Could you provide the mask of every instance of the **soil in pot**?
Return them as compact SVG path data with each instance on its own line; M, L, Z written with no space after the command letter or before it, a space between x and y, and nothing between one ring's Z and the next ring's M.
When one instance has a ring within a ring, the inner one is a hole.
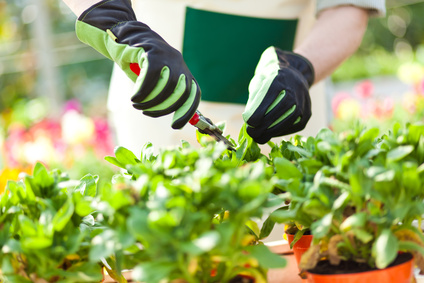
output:
M329 263L329 261L320 261L314 270L308 270L307 274L309 283L323 283L327 282L338 283L351 283L355 282L362 283L375 283L380 282L391 283L389 282L398 283L410 283L413 275L413 258L411 254L407 253L400 253L393 263L384 269L370 268L366 263L359 263L352 261L342 261L339 266L334 266Z
M238 275L240 276L237 276L230 281L230 283L255 283L255 279L247 276L242 275Z

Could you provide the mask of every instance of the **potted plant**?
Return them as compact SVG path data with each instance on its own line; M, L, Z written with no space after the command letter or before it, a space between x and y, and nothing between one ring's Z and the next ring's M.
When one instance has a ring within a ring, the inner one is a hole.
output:
M79 181L69 179L67 175L57 170L48 171L41 163L36 163L32 175L25 175L21 181L9 181L5 191L0 197L0 281L11 282L100 282L102 278L102 268L99 262L93 262L88 259L91 238L96 232L96 225L93 218L90 203L96 193L96 183L99 178L88 174Z
M297 135L293 137L288 141L283 141L279 144L269 143L271 147L269 162L274 168L277 179L273 192L280 198L283 205L277 209L267 220L267 222L275 223L276 222L285 224L285 236L294 252L297 262L299 262L302 255L309 247L312 240L311 229L311 225L323 217L326 210L322 208L322 204L318 203L313 199L316 192L313 188L315 175L323 168L331 168L349 149L348 145L344 146L337 138L335 134L328 129L323 129L314 137L304 137ZM338 149L337 154L328 152L328 149L332 146Z
M153 283L158 282L266 282L268 268L284 267L285 260L273 253L261 242L261 233L253 219L261 217L264 208L273 204L269 197L273 187L273 169L262 156L256 145L246 135L241 135L236 152L228 151L225 145L205 142L199 134L199 139L204 146L200 149L196 149L184 142L180 148L161 150L158 155L153 155L153 148L150 143L143 147L140 157L136 157L132 152L122 147L115 148L115 157L106 157L108 161L124 169L123 173L115 176L111 188L100 194L93 206L107 228L93 239L93 251L103 251L93 256L92 260L100 256L108 259L113 277L119 282L127 281L119 274L126 269L130 269L132 278L138 281Z
M307 198L296 199L301 210L311 218L318 217L310 226L313 237L312 245L302 257L299 267L306 272L310 282L324 282L322 276L329 276L332 282L345 282L355 276L365 276L360 282L409 282L412 276L412 254L419 268L423 269L423 233L414 223L421 220L424 210L423 174L424 150L424 125L410 124L402 127L397 123L389 133L380 136L377 128L365 129L358 127L341 135L329 133L327 138L315 144L321 153L326 153L329 163L317 171L310 186L307 190ZM288 216L287 212L278 211L273 215L278 222L280 216ZM396 272L395 265L405 268L404 272ZM382 274L384 279L372 276ZM295 196L290 190L289 197ZM393 277L400 274L404 277Z

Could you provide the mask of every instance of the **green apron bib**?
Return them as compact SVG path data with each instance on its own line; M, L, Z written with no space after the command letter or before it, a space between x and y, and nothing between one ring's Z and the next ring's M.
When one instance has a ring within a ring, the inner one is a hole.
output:
M248 86L260 57L263 51L270 46L275 46L285 50L292 51L298 20L276 19L267 19L226 14L195 9L187 7L182 53L186 63L199 84L202 91L202 100L207 101L246 104L248 97Z

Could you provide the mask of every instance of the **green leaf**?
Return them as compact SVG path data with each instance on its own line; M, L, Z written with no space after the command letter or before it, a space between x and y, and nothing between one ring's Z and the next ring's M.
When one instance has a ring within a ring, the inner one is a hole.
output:
M333 214L331 213L329 213L322 218L316 221L311 225L311 229L313 232L314 237L318 239L322 238L326 236L330 230L333 218Z
M99 179L99 177L98 176L94 176L90 174L86 174L80 181L82 181L80 183L75 190L81 193L82 195L87 196L95 197L97 192L97 183Z
M247 139L243 139L242 143L239 146L236 150L236 156L237 160L242 161L244 158L246 154L246 150L248 146L248 142Z
M53 244L53 239L48 237L42 236L37 236L33 237L26 237L22 239L21 238L22 247L26 249L32 250L33 249L43 249L49 247Z
M296 216L294 211L292 210L287 210L288 207L284 208L286 209L280 209L273 212L272 212L270 216L271 220L277 223L288 223L292 222L295 217Z
M74 212L74 204L72 200L72 198L67 198L65 203L63 205L58 211L54 217L52 221L53 226L56 231L62 231L71 218Z
M35 223L28 217L22 214L18 216L20 227L22 231L23 234L27 236L33 236L37 235L37 227Z
M417 124L412 124L408 127L409 133L409 138L411 142L415 144L418 143L421 137L424 136L424 125L421 123L415 123Z
M192 255L200 255L209 251L216 247L217 244L219 243L220 237L219 233L216 231L208 231L197 238L190 243L183 244L183 247L185 251Z
M404 158L411 153L414 149L415 148L411 145L407 145L403 146L400 146L394 149L389 151L387 155L387 161L390 162L395 162L400 160Z
M79 214L78 215L83 217L88 215L93 212L93 209L91 205L91 199L84 198L82 195L78 194L74 194L73 197L75 201L75 213Z
M295 146L291 144L289 144L287 148L291 151L295 152L302 156L302 157L311 158L312 158L313 154L312 153L308 151L303 148Z
M101 267L98 263L94 262L80 262L77 264L73 264L66 270L59 269L58 274L62 276L62 280L58 281L58 283L71 283L78 282L80 283L85 282L89 283L98 282L102 282L103 276Z
M299 241L302 237L306 231L306 229L301 229L303 230L297 230L294 236L293 241L290 243L290 247L292 250L297 241Z
M381 269L386 267L393 262L397 255L398 251L398 241L396 237L390 229L384 229L378 237L374 243L372 247L372 255L376 261L376 266Z
M417 251L423 255L424 257L424 247L414 242L410 241L399 241L399 250L405 252L409 252L411 253Z
M363 133L361 135L359 139L359 143L362 143L368 141L373 141L378 136L379 132L379 128L378 128L374 127L376 128L371 128L366 131Z
M22 253L21 243L18 241L14 239L9 239L3 246L1 250L1 252L5 254L10 253L14 253L19 254L17 253Z
M115 232L111 230L105 230L100 234L96 236L92 239L90 252L89 253L89 259L92 261L98 261L103 258L106 258L114 254L116 246L120 245L118 240L117 239Z
M5 282L10 283L33 283L33 281L22 276L15 274L10 274L12 273L7 274L4 272L5 273L4 278L5 276ZM13 269L12 265L11 268Z
M108 156L107 155L104 159L110 163L116 166L121 168L126 169L124 164L120 163L116 157Z
M176 263L162 262L158 261L156 262L148 262L137 265L132 272L132 276L134 280L142 282L157 283L161 282L163 279L167 278L170 274L175 268Z
M345 191L334 201L332 209L335 211L339 209L344 208L347 204L351 197L350 192Z
M133 152L124 147L120 146L117 146L114 151L115 155L117 159L121 164L125 166L130 165L134 165L140 162Z
M154 158L154 148L152 144L153 143L148 142L142 147L142 151L141 158L142 163L149 162ZM182 141L182 147L188 147L189 145L189 143L185 141Z
M269 236L273 229L275 225L275 221L272 220L270 216L264 221L264 222L261 228L260 232L259 239L264 239Z
M354 228L361 228L365 226L366 222L366 216L367 216L365 212L361 212L352 215L345 219L340 226L340 229L344 232L346 232L353 229Z
M33 172L34 180L35 184L36 184L42 187L49 187L53 185L54 183L54 178L51 176L49 174L47 170L44 166L44 165L38 162L35 166Z
M257 222L252 220L248 220L245 224L246 226L257 239L260 233L260 231L259 226Z
M370 242L374 238L372 234L367 232L367 231L360 229L354 229L352 231L357 238L363 243L366 244Z
M277 158L274 160L274 164L276 171L276 176L281 179L291 179L289 178L301 179L303 176L301 172L299 170L292 162L285 158Z
M324 216L327 212L328 214L328 208L320 201L316 199L310 199L305 201L302 207L302 211L306 213L311 215L311 216L320 218Z
M268 247L264 245L253 245L255 246L250 246L246 247L246 251L248 252L249 256L251 256L257 259L260 264L265 268L282 268L286 266L286 260L282 257L270 251Z

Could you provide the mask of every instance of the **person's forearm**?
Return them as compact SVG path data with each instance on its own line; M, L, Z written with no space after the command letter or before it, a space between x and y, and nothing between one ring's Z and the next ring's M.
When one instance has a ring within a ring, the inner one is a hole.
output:
M102 0L63 0L64 3L71 9L74 14L78 17L87 9L93 5L101 1Z
M340 64L357 50L361 42L367 26L368 20L368 12L364 9L351 6L340 6L322 11L319 16L311 32L307 38L293 51L304 56L312 63L315 71L315 83L330 75Z

